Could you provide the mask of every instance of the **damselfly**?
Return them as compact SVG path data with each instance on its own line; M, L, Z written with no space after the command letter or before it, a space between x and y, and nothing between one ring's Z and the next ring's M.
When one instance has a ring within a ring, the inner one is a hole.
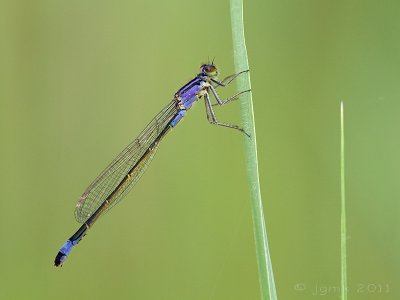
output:
M218 122L212 107L216 105L222 106L236 99L248 90L240 92L224 100L220 99L216 91L216 87L223 87L228 85L238 76L246 71L231 75L221 81L217 81L218 70L214 63L208 63L201 66L199 74L192 80L177 91L172 100L145 128L134 141L125 148L111 163L89 186L81 196L76 206L75 215L77 221L84 224L68 240L59 251L54 262L54 266L62 266L73 247L85 236L88 229L94 224L97 219L121 200L139 179L150 163L155 154L161 140L171 128L175 127L191 107L193 103L200 99L204 98L208 123L238 130L250 137L243 129L236 125ZM211 103L210 95L214 96L216 103Z

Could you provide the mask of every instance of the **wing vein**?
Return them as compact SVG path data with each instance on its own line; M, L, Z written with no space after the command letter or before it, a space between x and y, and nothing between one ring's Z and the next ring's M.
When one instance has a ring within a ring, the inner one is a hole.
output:
M145 154L161 132L168 124L172 118L178 111L175 105L175 100L173 100L159 113L152 120L136 138L113 160L87 188L81 196L76 206L75 213L75 217L79 223L85 222L101 205L113 192L110 200L109 198L110 203L104 211L105 212L121 201L138 180L147 168L155 154L159 144L154 145L152 150ZM130 171L129 177L125 179ZM131 168L138 164L134 169Z

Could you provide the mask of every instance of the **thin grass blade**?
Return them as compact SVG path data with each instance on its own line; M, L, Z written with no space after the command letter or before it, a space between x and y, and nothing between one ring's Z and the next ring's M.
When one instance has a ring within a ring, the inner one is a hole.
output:
M340 108L340 136L341 142L340 146L341 172L341 230L341 296L342 300L347 300L347 247L347 239L346 218L345 185L345 156L344 149L345 151L344 142L344 106L342 100Z

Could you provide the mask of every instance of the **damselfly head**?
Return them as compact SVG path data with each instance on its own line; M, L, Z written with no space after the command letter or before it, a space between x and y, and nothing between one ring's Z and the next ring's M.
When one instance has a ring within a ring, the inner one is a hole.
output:
M210 64L203 64L200 69L202 75L210 77L217 77L218 75L218 71L216 66L212 63Z

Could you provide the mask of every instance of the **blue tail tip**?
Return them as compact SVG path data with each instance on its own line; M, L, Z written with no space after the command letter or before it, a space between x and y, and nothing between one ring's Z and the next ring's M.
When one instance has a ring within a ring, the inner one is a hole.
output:
M58 253L54 261L54 266L58 267L62 267L63 264L67 258L67 255L61 252L58 252Z
M69 254L73 247L77 242L74 242L70 240L68 240L63 246L58 253L54 261L54 266L58 267L63 265L62 264L64 263L67 258L68 254Z

